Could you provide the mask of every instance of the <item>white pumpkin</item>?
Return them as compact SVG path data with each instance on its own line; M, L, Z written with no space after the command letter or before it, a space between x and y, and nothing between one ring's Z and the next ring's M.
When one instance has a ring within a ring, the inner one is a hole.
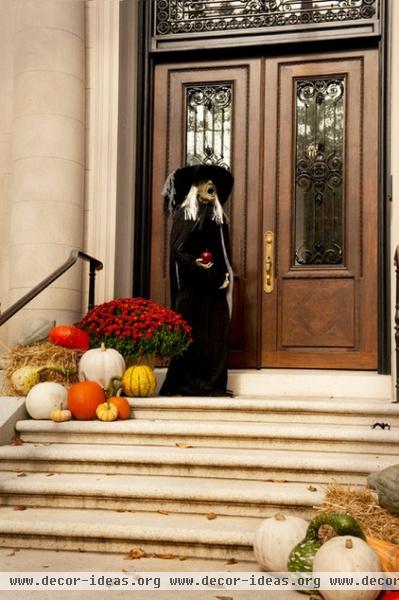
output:
M283 572L287 571L287 563L289 554L295 545L303 540L306 534L308 523L304 519L297 517L278 513L274 517L264 520L260 525L255 535L254 544L254 553L257 561L263 570L273 572Z
M81 380L94 381L106 390L113 378L121 378L126 368L124 359L116 349L106 348L103 343L100 348L91 349L84 353L81 358L79 364L79 377Z
M55 408L67 408L67 391L61 384L52 382L42 382L34 386L29 392L26 398L26 409L29 415L34 419L51 419L51 414Z
M382 573L382 567L378 556L367 543L358 537L348 536L338 536L329 540L320 547L315 556L313 564L313 572L351 572ZM350 591L346 590L321 590L320 592L325 600L374 600L380 595L380 590L369 590L352 588Z

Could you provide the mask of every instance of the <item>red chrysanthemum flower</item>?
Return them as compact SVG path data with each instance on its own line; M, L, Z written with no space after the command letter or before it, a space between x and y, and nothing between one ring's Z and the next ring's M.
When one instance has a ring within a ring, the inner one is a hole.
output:
M108 347L117 349L125 358L155 355L164 358L171 358L179 355L186 350L191 341L191 327L182 319L181 315L152 301L141 298L121 298L100 305L90 310L80 322L75 325L88 333L91 343L91 347L97 347L104 343Z

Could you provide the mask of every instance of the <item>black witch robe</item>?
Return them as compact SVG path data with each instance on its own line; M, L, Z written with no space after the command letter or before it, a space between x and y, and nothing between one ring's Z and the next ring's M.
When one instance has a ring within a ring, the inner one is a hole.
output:
M225 223L219 225L212 219L213 205L200 205L196 221L184 219L184 208L178 208L175 213L171 234L170 245L171 254L170 259L171 299L172 308L184 318L192 328L193 342L182 356L171 360L165 381L160 391L160 395L215 396L228 396L233 395L226 390L229 321L231 312L232 276L228 227ZM208 269L201 268L194 262L206 249L213 254L213 266ZM230 285L226 288L220 289L226 277L226 273L230 273Z

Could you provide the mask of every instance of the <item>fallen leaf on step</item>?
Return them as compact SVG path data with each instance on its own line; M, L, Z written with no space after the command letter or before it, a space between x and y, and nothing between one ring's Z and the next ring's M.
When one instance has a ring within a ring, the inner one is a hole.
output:
M27 474L23 472L20 473L16 476L19 477L23 477L27 476Z
M213 520L217 518L217 514L213 513L214 512L210 512L205 515L208 520Z
M169 515L169 512L165 510L161 509L160 508L157 512L160 514L165 515Z
M189 445L184 443L175 443L176 447L181 448L191 448L193 447Z
M174 554L155 554L154 556L157 558L167 560L175 559L176 558Z
M233 600L233 597L227 596L216 596L214 597L218 600Z
M16 554L16 550L13 550L13 551L7 554L6 553L6 557L11 557L15 555Z
M145 552L140 548L136 548L129 551L129 553L123 558L126 560L131 560L138 559L142 558L146 556Z
M50 472L45 476L50 477L55 475L58 473L52 472Z
M189 558L188 557L182 556L180 558L179 556L179 561L185 561Z
M285 483L288 481L286 480L282 480L284 479L279 480L273 479L267 479L263 481L268 482L280 484Z
M10 444L13 445L17 445L15 446L22 445L24 443L22 439L18 436L14 436L11 441Z
M228 565L236 564L238 562L233 558L230 559L225 562L226 565Z
M12 509L15 511L22 511L27 510L27 507L23 506L16 506Z
M317 491L317 487L313 486L314 485L309 485L307 488L308 490L312 492L316 492Z
M123 513L128 511L126 509L118 508L120 509L115 509L114 512Z

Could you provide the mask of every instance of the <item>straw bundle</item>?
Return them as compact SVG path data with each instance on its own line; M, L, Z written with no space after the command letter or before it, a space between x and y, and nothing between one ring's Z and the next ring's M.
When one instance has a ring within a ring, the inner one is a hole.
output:
M392 514L378 505L378 497L370 488L364 487L356 487L354 488L346 487L336 484L330 484L327 487L324 499L319 509L319 513L330 512L338 512L348 514L357 520L363 531L366 535L376 537L394 543L399 544L399 517Z
M41 381L51 381L58 382L67 386L78 381L78 365L83 352L79 350L65 348L54 344L48 341L44 341L25 346L18 346L9 350L8 357L7 366L5 370L5 376L1 392L5 395L15 395L17 394L11 383L11 376L14 371L21 367L28 366L41 367L52 366L56 365L70 372L68 376L49 370L45 370L41 372Z

